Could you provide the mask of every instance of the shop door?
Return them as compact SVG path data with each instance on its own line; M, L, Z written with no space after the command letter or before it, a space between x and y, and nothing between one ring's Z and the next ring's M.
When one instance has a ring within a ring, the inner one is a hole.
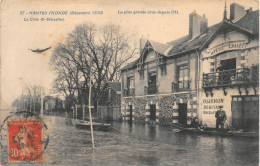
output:
M156 108L155 104L151 104L150 107L150 120L152 121L156 121Z
M187 125L187 104L179 104L179 123L185 125Z
M129 105L129 107L130 117L128 118L130 118L129 121L131 124L132 122L132 105Z
M259 97L257 96L245 96L244 99L244 129L258 129L259 127Z
M243 119L244 115L243 102L244 104L243 99L242 97L234 97L233 96L231 105L232 117L232 127L235 128L239 128L239 129L243 128L243 122L244 124L243 120L244 121Z
M241 96L237 97L232 97L232 103L231 107L232 113L232 127L238 129L243 129L247 130L254 129L258 129L259 127L259 97L257 96Z

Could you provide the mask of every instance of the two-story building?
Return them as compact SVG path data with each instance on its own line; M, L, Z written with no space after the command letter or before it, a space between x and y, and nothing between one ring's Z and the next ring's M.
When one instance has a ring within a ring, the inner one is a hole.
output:
M190 124L192 117L197 116L197 79L196 75L197 61L197 55L193 52L189 52L182 54L181 53L176 55L172 50L175 48L172 45L182 41L182 39L168 44L164 44L149 40L146 41L143 47L141 45L141 54L139 58L135 61L122 69L122 101L123 119L136 122L147 123L153 122L161 124L165 124L180 123L184 125ZM141 39L141 44L144 43L144 39ZM171 50L172 54L168 54ZM189 37L188 35L185 39Z
M230 119L242 116L241 110L237 115L231 113L231 99L246 101L248 95L252 101L258 101L258 77L255 76L258 71L258 48L259 44L258 33L258 11L246 10L238 4L234 3L230 5L230 19L227 19L226 7L225 6L223 21L208 28L208 21L205 15L201 16L194 11L189 16L189 34L181 38L165 44L159 43L154 41L141 39L140 44L140 57L135 61L126 66L121 70L122 76L122 100L121 104L123 113L123 119L138 122L148 122L153 121L157 123L166 124L178 123L185 125L189 125L193 117L198 117L202 123L212 127L216 124L214 114L220 104L226 108L229 126L233 124ZM243 95L242 91L245 91L245 96ZM218 68L219 63L223 64ZM242 84L240 79L244 79ZM255 107L258 108L255 102Z

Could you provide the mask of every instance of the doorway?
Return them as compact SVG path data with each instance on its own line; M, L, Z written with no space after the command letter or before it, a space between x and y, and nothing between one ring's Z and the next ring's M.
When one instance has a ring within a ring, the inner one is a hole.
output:
M156 108L155 104L151 104L150 107L150 120L152 121L156 121Z
M236 69L236 58L232 58L232 59L221 60L220 62L222 67L223 67L224 70L227 70Z
M179 112L179 123L185 125L187 125L187 104L179 104L179 110L178 108Z

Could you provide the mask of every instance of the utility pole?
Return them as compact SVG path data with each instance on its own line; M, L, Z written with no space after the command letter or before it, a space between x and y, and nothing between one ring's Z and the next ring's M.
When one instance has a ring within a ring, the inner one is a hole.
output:
M92 59L90 56L90 70L89 85L89 101L88 105L89 109L89 114L91 129L92 146L92 149L94 149L94 142L93 127L92 121L91 108L91 91L92 87L91 83L92 77L92 72L91 68L92 64Z
M42 67L41 68L41 107L40 114L44 115L43 114L43 95L42 80ZM32 50L34 49L27 49L30 50L35 53L40 54L50 49L52 47L47 47L49 48L42 49L38 49ZM42 62L41 65L42 66Z

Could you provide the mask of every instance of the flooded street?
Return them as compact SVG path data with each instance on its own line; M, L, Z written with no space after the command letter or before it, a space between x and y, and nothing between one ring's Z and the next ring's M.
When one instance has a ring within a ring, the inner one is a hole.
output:
M175 133L171 127L166 126L133 124L114 122L109 132L94 131L95 145L95 151L91 150L91 135L89 130L83 129L79 129L72 125L69 118L53 116L45 116L44 120L48 127L48 132L50 137L48 146L44 154L44 161L35 165L65 165L69 166L74 165L112 165L110 166L133 165L204 165L258 165L258 159L259 153L258 148L259 144L257 139L240 138L213 136L207 136L191 134ZM1 150L1 155L2 165L18 165L16 164L8 164L6 151ZM30 163L24 163L24 165L33 165Z

